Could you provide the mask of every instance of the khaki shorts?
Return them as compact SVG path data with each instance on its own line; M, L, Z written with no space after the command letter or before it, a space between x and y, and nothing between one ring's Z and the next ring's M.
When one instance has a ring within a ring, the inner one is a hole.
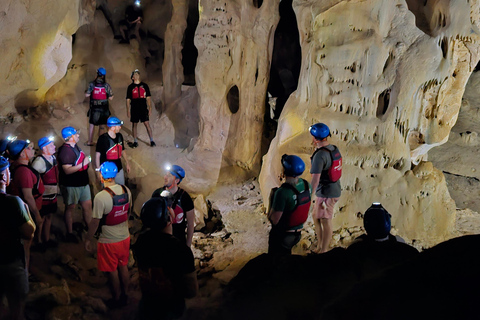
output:
M60 189L64 200L65 206L76 204L86 201L91 200L90 185L85 185L87 186L74 187L60 186Z
M316 209L313 213L313 218L318 219L331 219L333 218L334 208L335 204L338 202L339 198L321 198L317 197L315 201L315 209Z

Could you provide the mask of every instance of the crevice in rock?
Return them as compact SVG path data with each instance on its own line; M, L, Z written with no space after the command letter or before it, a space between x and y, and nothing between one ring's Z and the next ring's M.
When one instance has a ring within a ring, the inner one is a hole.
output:
M452 175L457 177L461 177L463 178L475 180L475 181L480 182L480 179L476 178L476 177L461 175L453 173L446 171L441 171L445 174Z
M383 116L386 112L388 109L390 97L391 88L388 88L381 93L378 98L377 109L376 116L379 117Z
M187 27L185 31L183 42L182 57L182 62L184 74L184 85L188 85L195 86L195 71L198 54L198 52L194 44L195 31L197 27L199 19L198 4L198 0L189 0L189 7L187 19Z
M227 94L227 102L230 112L233 114L237 113L239 109L239 90L237 86L235 84L229 91Z

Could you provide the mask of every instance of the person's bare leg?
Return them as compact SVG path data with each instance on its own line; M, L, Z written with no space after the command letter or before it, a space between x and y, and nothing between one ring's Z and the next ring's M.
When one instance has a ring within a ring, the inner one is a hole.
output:
M27 273L29 268L30 254L30 250L33 240L23 240L23 246L24 246L26 266L27 271Z
M96 127L92 124L90 124L89 127L89 132L87 144L91 144L93 143L93 139L94 127Z
M106 132L107 132L106 127L106 125L100 125L99 128L99 132L98 134L99 136Z
M49 214L44 217L43 230L43 238L45 242L49 241L50 239L51 222L52 218L52 214Z
M86 224L88 226L92 219L92 201L90 200L86 200L88 201L84 201L80 202L82 209L84 221Z
M36 226L37 228L35 232L36 233L35 238L36 236L37 243L42 243L42 234L45 222L45 217L42 222L43 223L36 223Z
M317 234L317 244L315 249L314 250L315 253L321 253L322 249L322 242L323 236L322 227L320 219L318 219L314 218L313 221L314 221L316 236Z
M7 299L9 307L10 318L7 317L6 319L19 320L21 320L25 319L24 314L25 304L25 300L23 299L14 298L7 295Z
M324 253L328 251L333 234L333 228L332 219L326 219L322 218L321 221L323 231L322 236L322 249L320 253Z
M137 124L139 123L132 123L132 134L134 139L134 143L136 141L137 137Z
M148 135L151 141L153 140L152 132L151 128L149 124L149 121L145 121L144 124L146 128Z
M75 204L72 204L67 206L66 205L65 210L64 217L66 229L67 233L73 233L73 227L72 229L73 221L73 213L75 206Z
M123 292L126 296L128 291L130 280L130 276L127 265L123 266L118 266L118 270L122 285L123 291Z
M115 300L119 300L121 292L120 285L119 275L117 270L116 270L112 272L106 272L111 285L112 291L112 295Z

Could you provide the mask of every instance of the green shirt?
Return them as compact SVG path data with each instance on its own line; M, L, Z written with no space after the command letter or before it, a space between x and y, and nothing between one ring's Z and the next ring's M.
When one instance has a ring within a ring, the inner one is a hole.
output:
M272 210L281 212L286 213L291 213L295 209L296 203L296 195L293 190L284 187L284 188L281 187L275 192L272 204ZM298 179L298 182L295 187L299 193L305 191L305 185L302 179ZM311 195L311 185L307 182L309 188L309 192ZM304 225L301 225L296 228L302 228Z

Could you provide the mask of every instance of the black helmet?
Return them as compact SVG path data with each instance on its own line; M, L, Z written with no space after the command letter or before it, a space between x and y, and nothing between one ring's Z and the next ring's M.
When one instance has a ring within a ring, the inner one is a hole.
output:
M391 215L383 207L380 203L373 203L371 207L367 209L364 215L364 227L368 235L376 239L381 239L385 238L389 235L391 228Z
M161 230L167 225L170 220L170 214L167 207L167 203L164 197L156 197L152 198L144 203L141 209L140 217L144 226L153 229Z

